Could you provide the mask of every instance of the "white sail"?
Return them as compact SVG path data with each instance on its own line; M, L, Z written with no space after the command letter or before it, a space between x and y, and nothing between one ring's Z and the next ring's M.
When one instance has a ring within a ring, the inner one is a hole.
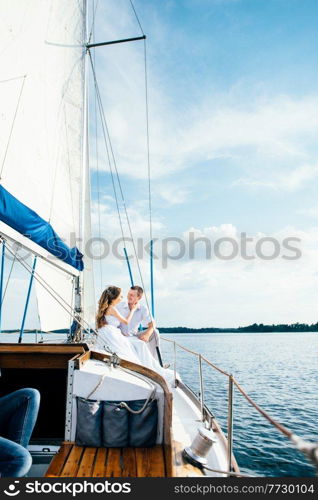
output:
M1 54L0 77L0 159L1 183L14 196L51 224L60 237L70 246L82 246L78 240L83 236L83 137L84 115L86 19L85 0L0 0L0 50ZM57 290L64 290L67 297L71 288L69 277L55 270L51 270L49 265L42 262L39 270L48 283ZM41 324L48 324L48 315L52 316L54 299L49 299L42 287L37 284L38 305ZM56 313L50 322L50 329L61 328L66 316L61 311L61 317ZM70 326L68 318L64 327ZM85 229L85 239L89 237Z
M41 286L42 280L36 282L37 292L37 300L40 319L41 329L47 332L67 328L71 325L72 321L73 289L73 278L62 271L54 267L42 260L38 259L36 267L37 274L45 279L46 287Z

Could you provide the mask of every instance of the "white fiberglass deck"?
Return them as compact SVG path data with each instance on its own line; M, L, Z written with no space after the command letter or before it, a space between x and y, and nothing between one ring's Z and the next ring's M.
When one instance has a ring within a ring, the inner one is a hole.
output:
M182 444L183 448L190 445L197 433L197 429L204 425L201 421L201 415L200 411L187 395L183 392L182 388L178 388L173 389L173 414L172 427L174 440ZM226 450L220 434L216 431L215 436L217 439L208 455L208 467L219 470L226 471L228 466ZM206 471L207 475L220 476L225 476L222 474L214 473Z

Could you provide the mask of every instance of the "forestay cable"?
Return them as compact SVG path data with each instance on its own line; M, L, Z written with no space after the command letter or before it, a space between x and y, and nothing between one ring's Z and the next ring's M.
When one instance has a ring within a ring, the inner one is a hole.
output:
M145 34L142 27L138 16L136 10L132 1L133 0L129 0L133 11L135 15L136 19L142 33L142 35L146 36L145 35Z
M100 178L99 161L98 138L98 132L97 109L97 96L95 92L94 97L94 101L95 123L95 146L96 164L97 176L96 174L97 186L97 199L98 221L98 234L99 242L101 245L101 215L100 192ZM90 34L89 41L90 41L92 37L95 42L95 18L97 9L98 1L97 1L94 9L95 0L93 3L93 19L92 26ZM101 292L103 289L103 271L102 260L100 257L99 260L100 284ZM95 51L94 53L94 65L95 63Z
M152 207L151 184L151 177L150 154L150 146L149 123L149 112L148 89L148 82L147 59L147 42L145 37L144 39L144 58L145 100L146 122L146 136L147 158L148 189L149 222L150 250L150 278L151 300L151 310L153 317L155 312L154 301L154 285L153 262L153 237L152 214ZM142 34L145 36L145 34L140 21L132 0L129 0L136 19Z
M90 59L93 75L96 93L98 98L99 109L101 114L101 119L105 142L106 145L108 140L112 160L116 175L117 183L118 183L121 201L125 214L129 231L131 241L133 248L137 266L142 286L144 290L146 303L149 310L150 310L148 299L138 256L135 242L129 218L119 174L110 136L109 131L100 93L95 70L92 59L90 51L89 50ZM112 175L112 180L116 201L117 197L116 190L114 180ZM119 205L117 205L118 214L119 212Z

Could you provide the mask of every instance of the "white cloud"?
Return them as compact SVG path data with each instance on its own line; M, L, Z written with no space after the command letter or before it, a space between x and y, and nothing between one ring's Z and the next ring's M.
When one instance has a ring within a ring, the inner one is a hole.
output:
M248 262L241 259L226 262L215 259L210 261L190 261L170 262L167 270L157 269L156 273L158 319L162 325L188 325L194 327L201 325L230 326L247 325L255 322L272 323L304 321L305 322L316 322L316 292L318 284L318 275L316 271L318 232L318 227L306 232L298 231L294 228L287 228L274 236L280 239L291 235L302 238L303 257L296 261L287 261L279 258L273 261L263 261L258 259ZM228 234L233 234L231 229ZM203 234L209 234L208 230Z
M174 183L172 184L161 184L158 182L156 182L153 188L153 196L160 197L163 201L169 205L179 205L190 201L190 193L189 189L182 188Z
M318 176L316 139L318 131L318 95L295 97L280 95L266 97L266 88L249 93L238 84L221 93L202 91L201 96L182 102L167 86L168 79L160 72L162 65L160 57L152 58L150 44L149 76L151 162L154 194L171 205L185 203L192 194L190 187L183 185L179 188L174 174L187 170L193 171L197 166L217 159L231 163L234 168L237 188L244 185L293 192L304 188ZM201 326L205 325L236 326L257 322L272 323L300 321L316 322L316 301L318 286L317 262L318 228L314 227L304 232L290 226L272 235L280 241L289 236L301 238L303 255L300 260L248 261L238 258L231 261L204 260L204 251L199 252L196 260L169 261L167 270L155 262L155 290L158 322L163 325L176 325ZM115 47L99 54L102 68L99 75L116 156L120 173L136 179L145 179L147 175L142 45L132 44L124 47ZM103 264L106 281L125 286L129 285L126 263L108 257ZM134 22L122 12L118 15L121 5L112 4L114 9L105 20L104 29L111 37L118 38L116 31L124 27L134 31ZM231 224L201 228L191 228L196 237L207 237L214 241L218 238L229 237L239 240L239 229ZM148 220L141 204L130 209L140 234L148 234ZM105 212L110 232L115 232L115 212L108 207ZM152 30L163 38L168 33L157 17ZM145 281L149 284L149 262L145 257L141 263L145 274ZM159 235L165 228L165 221L156 221ZM318 216L318 207L306 210L307 215ZM190 229L179 235L185 240ZM120 24L119 28L111 24L115 19ZM258 239L267 235L257 234L253 237ZM173 55L166 53L171 64ZM131 263L136 276L136 265Z
M105 203L101 202L99 205L95 200L92 204L91 210L92 224L92 233L94 236L98 236L99 224L99 217L101 222L101 237L110 240L110 241L121 237L121 232L119 219L117 209L116 211L115 199L112 203ZM138 204L135 206L131 206L127 208L128 217L134 238L149 238L149 215L146 210L139 208ZM129 229L125 212L121 206L120 208L121 219L125 237L131 236L130 235ZM163 222L155 218L152 221L153 230L156 234L160 234L164 226Z
M216 258L206 259L204 250L200 252L200 242L196 248L195 259L189 259L188 255L179 260L168 260L168 266L164 270L160 260L155 260L155 292L157 321L164 326L186 325L191 327L212 326L234 326L245 325L257 322L269 323L316 322L316 300L318 285L317 261L318 253L318 227L313 227L306 232L291 226L269 235L259 233L247 236L254 237L254 242L248 245L248 255L255 253L255 243L262 237L275 237L282 247L284 238L293 237L302 241L292 244L303 251L301 258L293 261L282 259L281 255L292 255L286 250L282 250L279 258L269 261L257 258L251 261L238 257L227 262ZM222 237L230 237L240 243L240 231L232 224L202 228L190 228L180 236L186 243L190 232L194 233L196 238L203 237L209 238L213 242ZM128 272L124 261L119 262L109 255L103 264L103 273L107 278L107 283L113 283L123 287L125 292L129 285ZM149 294L149 257L145 255L141 262L145 284ZM136 282L140 282L135 261L131 260L131 264ZM273 246L269 243L262 248L264 253L273 251ZM156 247L155 251L160 257L161 252Z
M229 158L243 176L238 184L249 184L279 188L284 185L283 178L290 170L293 177L284 181L290 190L294 190L311 178L316 168L310 147L315 144L318 129L318 96L312 96L295 99L285 96L278 96L266 99L254 97L251 102L235 102L231 89L223 95L201 95L201 101L195 101L183 108L168 99L168 90L154 69L150 79L150 125L151 167L153 179L168 178L172 174L186 169L190 169L203 162L215 159ZM140 47L131 46L125 51L101 57L104 70L99 74L103 95L107 96L105 107L111 135L120 173L135 178L142 179L147 176L147 166L144 95L143 82L141 76L143 69ZM278 167L282 172L282 178L275 176ZM99 150L104 150L101 144Z
M258 187L269 188L274 190L294 192L305 187L313 180L318 177L318 165L303 165L293 169L288 172L284 171L284 173L277 173L273 172L268 178L267 180L254 180L250 178L241 178L231 184L234 186L244 185L252 187Z
M301 239L302 256L299 260L290 261L280 258L270 261L258 259L250 261L238 257L227 262L216 258L207 260L198 242L194 259L189 259L188 255L177 261L169 260L167 268L163 268L160 260L155 260L155 296L157 322L164 326L188 325L192 327L211 326L237 326L260 322L267 323L316 322L316 307L318 284L317 259L318 255L318 227L314 226L306 231L289 226L274 234L267 235L260 233L247 235L254 238L254 243L250 244L247 253L252 254L256 241L265 236L275 237L281 243L287 237L296 237ZM130 284L126 261L116 258L110 254L101 262L95 261L96 290L98 295L105 286L112 284L122 287L125 293ZM27 285L17 274L8 292L5 309L4 326L8 328L20 326ZM193 226L179 236L186 242L191 231L196 238L205 237L214 242L219 238L228 237L240 243L240 230L233 223L202 228ZM145 284L149 295L149 258L146 252L140 262ZM115 213L104 205L105 227L109 233L115 229L114 221ZM27 328L37 325L36 305L34 299L29 311ZM134 258L130 263L136 284L141 282ZM142 214L138 214L141 233L146 225ZM267 251L273 251L269 244ZM16 309L17 299L20 305Z
M313 206L313 207L301 209L299 211L300 214L314 218L318 218L318 206Z
M148 47L148 70L150 117L150 156L154 193L170 204L181 204L188 200L188 186L183 186L178 190L175 179L169 185L172 175L186 170L193 171L206 163L212 164L216 175L222 175L221 167L216 160L229 162L234 169L232 186L241 187L245 186L294 192L305 187L311 180L317 177L316 139L318 131L318 95L311 95L295 98L285 95L267 96L265 87L260 84L260 90L247 92L243 82L239 81L223 93L205 90L185 102L172 96L169 80L165 76L164 64L158 55L167 42L166 27L161 25L158 17L151 17L154 36ZM147 162L143 55L142 42L110 47L97 53L98 74L111 136L120 174L141 180L147 178ZM103 16L103 28L110 38L121 38L122 33L135 34L138 28L134 18L121 2L112 2L98 12ZM106 156L100 139L101 168L109 170L105 160ZM160 45L157 38L159 31L161 35ZM176 57L166 54L166 58Z

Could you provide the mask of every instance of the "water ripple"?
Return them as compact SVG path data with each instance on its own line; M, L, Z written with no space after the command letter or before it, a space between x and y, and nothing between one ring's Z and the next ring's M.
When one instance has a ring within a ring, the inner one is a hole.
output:
M226 333L224 334L182 334L165 336L204 355L218 366L233 374L250 396L272 416L288 428L305 439L318 442L317 413L317 375L318 333L284 333L248 334ZM253 475L277 477L310 477L315 475L315 468L292 444L256 412L239 393L235 390L234 407L234 452L242 472ZM225 431L227 423L227 378L204 366L205 392L205 400ZM186 353L178 350L177 367L185 382L198 392L198 361ZM162 341L162 349L165 360L173 361L172 344Z

